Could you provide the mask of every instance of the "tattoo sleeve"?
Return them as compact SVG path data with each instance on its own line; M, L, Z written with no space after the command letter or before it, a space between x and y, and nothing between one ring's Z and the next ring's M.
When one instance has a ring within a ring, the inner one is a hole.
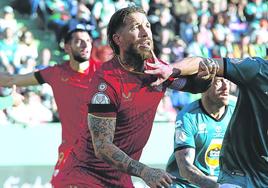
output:
M88 117L88 126L91 134L93 146L94 148L96 157L97 157L103 160L115 168L121 171L126 172L131 175L138 176L140 177L141 173L145 166L145 165L137 161L132 159L125 153L113 143L114 136L116 123L116 119L114 118L109 118L97 117L93 115L89 114Z
M175 153L175 155L176 159L178 167L179 167L180 175L185 178L190 182L201 187L209 187L214 188L218 187L217 183L213 180L207 176L200 170L195 166L194 166L193 162L195 157L195 149L193 148L184 148L186 149L178 150Z

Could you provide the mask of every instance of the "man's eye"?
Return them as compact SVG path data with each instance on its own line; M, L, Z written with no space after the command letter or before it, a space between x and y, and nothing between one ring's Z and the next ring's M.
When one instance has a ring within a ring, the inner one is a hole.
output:
M138 28L138 25L133 25L135 26L132 26L131 30L134 30Z

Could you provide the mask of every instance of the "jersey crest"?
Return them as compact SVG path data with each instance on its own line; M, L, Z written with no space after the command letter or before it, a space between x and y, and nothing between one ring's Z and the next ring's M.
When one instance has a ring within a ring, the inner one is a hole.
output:
M94 104L110 104L110 99L107 95L102 92L99 92L95 94L92 98L91 103Z

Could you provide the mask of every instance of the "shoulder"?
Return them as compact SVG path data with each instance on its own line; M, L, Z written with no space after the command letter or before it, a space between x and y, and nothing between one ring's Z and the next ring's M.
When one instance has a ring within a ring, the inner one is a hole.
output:
M185 116L185 115L189 116L193 114L195 114L200 111L200 100L197 100L189 104L184 106L180 112L179 111L178 116Z
M100 78L108 81L112 82L116 79L117 80L122 77L122 75L121 77L123 71L121 71L121 68L118 63L116 59L117 58L114 58L108 61L103 63L96 71L96 77L100 79Z

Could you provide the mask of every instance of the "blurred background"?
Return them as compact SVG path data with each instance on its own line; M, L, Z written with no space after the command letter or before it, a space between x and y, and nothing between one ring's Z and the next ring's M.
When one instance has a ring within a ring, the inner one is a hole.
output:
M154 38L155 52L158 57L168 62L173 63L187 56L220 57L227 57L244 58L250 56L255 56L267 58L268 46L268 2L264 0L4 0L0 0L0 71L3 72L24 74L66 61L69 57L63 53L63 37L66 32L78 24L85 25L93 38L93 44L92 57L95 62L102 63L108 60L113 56L111 48L107 44L106 28L110 17L116 10L134 4L142 6L147 13L151 25ZM0 187L9 188L31 188L52 187L49 183L53 168L57 159L57 148L60 143L61 130L56 106L50 86L44 85L17 89L25 98L24 104L0 111ZM188 93L168 90L159 104L151 137L143 153L141 160L148 165L157 167L164 168L167 161L173 149L173 140L174 122L179 109L201 96ZM0 96L9 95L11 91L9 88L0 88ZM137 178L134 179L136 187L145 187L144 183ZM236 85L232 85L231 93L237 95Z

